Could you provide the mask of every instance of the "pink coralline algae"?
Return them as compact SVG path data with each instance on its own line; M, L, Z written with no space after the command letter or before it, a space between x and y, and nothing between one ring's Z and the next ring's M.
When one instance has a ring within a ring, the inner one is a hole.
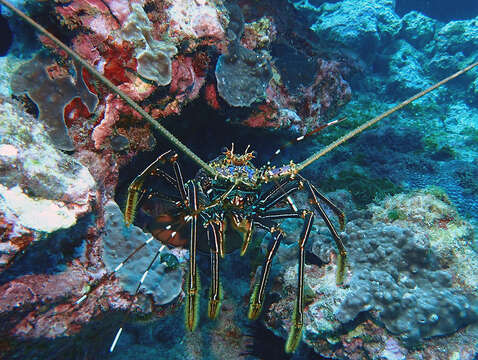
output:
M136 101L140 102L148 99L159 86L169 86L169 94L145 107L155 116L163 117L173 114L179 114L184 104L198 97L201 89L206 82L206 76L212 64L206 52L195 50L200 46L214 46L218 49L223 49L225 45L224 24L227 24L227 12L217 4L207 1L174 1L155 4L143 9L144 1L112 1L78 0L66 4L56 5L55 9L65 28L78 30L71 40L72 47L116 85ZM92 133L96 150L108 143L107 139L112 136L120 118L126 120L129 116L126 106L121 105L122 100L114 99L100 83L84 78L91 88L100 98L99 110L101 114L96 123L96 128ZM177 51L176 47L188 43L186 52L173 58ZM42 38L43 43L55 50L49 40ZM137 116L132 116L129 121L131 125L137 122Z
M243 122L247 125L254 127L290 128L293 132L303 134L316 128L333 118L338 112L351 98L351 88L342 75L341 64L335 61L324 60L319 58L316 63L316 72L310 85L305 87L301 86L300 91L294 93L281 81L274 76L266 92L267 96L266 100L267 106L257 106L255 113ZM274 108L275 114L271 115Z
M196 98L205 82L204 72L200 69L196 69L194 65L194 59L188 57L178 56L178 58L172 62L172 68L173 75L170 88L170 92L173 94L177 94L178 98L181 95L190 99Z
M219 8L213 1L203 0L195 1L179 0L169 2L171 5L167 11L170 21L171 27L170 32L171 36L183 39L188 38L194 39L195 42L212 41L216 43L225 39L225 31L223 26L227 21L224 10Z
M216 110L225 104L216 97L217 86L210 77L215 65L213 53L225 54L232 40L226 36L231 14L219 3L205 0L197 1L168 1L147 6L140 0L128 2L78 0L55 8L66 27L79 30L71 40L74 49L78 52L108 78L138 102L146 101L145 108L155 117L164 117L180 114L185 104L201 96ZM263 16L243 25L244 31L239 34L241 44L272 64L274 75L266 90L264 99L258 98L251 106L250 116L232 120L253 127L290 129L293 133L304 133L314 129L335 116L340 108L350 100L350 88L343 78L344 72L339 62L320 59L315 60L313 80L299 89L290 88L288 78L302 66L293 63L277 65L272 53L272 45L280 36L280 31L273 16ZM107 110L98 118L93 136L96 150L108 143L107 139L113 135L119 117L127 119L122 113L126 106L120 106L121 110L113 117ZM100 97L100 109L110 107L106 102L111 100L107 90L94 81L91 87ZM168 86L168 92L157 91L160 86ZM137 123L136 117L131 117L130 124ZM151 94L156 94L154 101L149 101ZM290 46L290 51L297 51ZM235 79L228 79L229 84Z

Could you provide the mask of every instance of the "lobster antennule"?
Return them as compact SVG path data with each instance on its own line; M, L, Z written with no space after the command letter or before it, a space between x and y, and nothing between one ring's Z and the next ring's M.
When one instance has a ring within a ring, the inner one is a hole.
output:
M477 66L478 66L478 61L468 66L463 69L458 71L450 76L438 82L426 89L418 93L399 104L361 125L346 134L321 150L313 154L296 166L296 171L299 172L329 152L350 139L381 120L387 117L411 103L443 85L453 79L467 72Z

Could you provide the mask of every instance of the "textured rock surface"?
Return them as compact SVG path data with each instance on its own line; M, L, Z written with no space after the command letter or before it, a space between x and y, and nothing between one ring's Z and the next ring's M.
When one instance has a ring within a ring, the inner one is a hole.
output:
M65 69L61 69L54 59L44 54L39 54L30 61L19 67L11 79L11 85L12 91L15 95L19 96L26 93L33 102L37 105L39 113L38 118L43 122L45 127L53 142L59 149L69 151L74 150L74 146L70 138L66 126L65 109L75 98L79 98L86 104L88 112L93 112L98 102L97 97L89 91L85 84L79 67L74 67L75 75L73 79Z
M421 13L414 11L409 12L402 19L402 27L401 34L406 40L408 42L416 48L421 48L426 45L432 40L435 34L435 30L437 26L437 22Z
M43 125L37 120L20 108L18 104L1 97L0 102L0 166L1 170L0 179L0 187L2 195L0 201L4 214L13 219L19 225L37 231L51 232L74 225L78 217L90 211L95 189L95 183L87 168L70 156L62 153L54 147Z
M111 272L137 248L153 237L149 234L145 234L140 228L134 226L127 228L124 223L123 215L117 204L110 201L105 206L105 234L102 239L103 255L107 270ZM166 247L162 249L161 254L151 267L142 285L141 291L147 295L151 294L156 304L162 305L173 301L182 291L183 272L178 267L179 263L176 259L176 268L170 266L165 262L166 254L173 256ZM134 294L141 278L157 252L161 249L162 245L158 240L153 239L123 266L117 275L123 288L131 294Z
M218 61L216 69L216 76L219 94L232 106L249 106L254 102L263 100L265 97L265 91L272 76L270 68L265 59L238 44L230 47L228 56L221 56Z
M378 48L384 46L387 42L396 37L401 28L401 23L400 18L393 12L393 2L389 1L361 1L358 7L357 2L347 0L334 4L323 4L317 11L317 21L310 27L325 43L335 47L340 46L350 50L354 50L364 58L372 60L375 52Z
M416 354L412 347L418 344L425 344L431 354L439 354L444 344L437 336L460 332L448 338L447 352L451 353L463 348L471 355L475 350L470 339L478 330L478 303L474 273L478 264L469 240L473 233L472 227L460 219L451 205L429 193L399 194L371 207L367 210L355 210L348 195L340 191L332 195L333 202L345 207L349 220L342 235L349 254L349 276L344 287L335 286L335 245L326 227L318 223L311 237L310 251L326 264L306 266L307 306L304 339L322 355L338 358L342 356L365 353L378 355L380 351L408 355ZM291 314L296 285L297 269L295 263L280 261L281 269L272 290L276 294L281 294L280 300L273 303L266 314L266 323L278 333L285 337ZM285 226L289 238L295 238L301 227L290 223ZM293 253L288 260L295 256L294 246L279 251L277 257L283 259L281 253ZM377 325L386 328L388 332L378 331ZM383 341L382 346L376 347L372 343ZM331 350L330 344L334 344L335 350ZM368 319L373 319L375 326Z

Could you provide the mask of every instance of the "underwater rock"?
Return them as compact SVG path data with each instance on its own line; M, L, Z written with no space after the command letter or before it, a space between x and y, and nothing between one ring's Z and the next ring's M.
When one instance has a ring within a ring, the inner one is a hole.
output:
M412 11L406 14L402 19L402 25L401 36L403 36L405 40L416 48L419 49L425 46L433 39L437 25L436 21L416 11Z
M215 71L218 94L230 105L236 107L246 107L257 101L261 101L265 99L266 95L265 91L272 77L272 73L270 65L267 58L262 54L257 53L241 45L240 40L244 31L244 21L241 10L237 5L230 5L228 8L231 19L227 32L228 33L229 43L226 54L220 56L217 62Z
M349 277L345 287L335 286L335 245L326 227L319 223L309 238L311 252L327 265L318 266L314 264L306 266L306 288L311 290L306 297L304 340L323 356L335 358L347 358L364 352L378 354L386 348L390 351L408 355L421 353L436 356L445 345L449 354L463 349L472 355L475 351L472 339L478 330L478 306L476 274L478 264L469 240L473 232L472 227L461 219L451 205L430 193L419 192L395 195L366 210L357 210L351 205L350 198L338 191L328 196L335 202L347 205L346 213L350 219L342 236L349 254ZM273 303L265 315L266 324L284 338L293 308L297 277L297 265L282 262L278 277L274 285L274 292L281 294L280 300ZM295 238L300 231L300 227L286 226L288 237ZM418 350L412 347L424 343L425 350ZM395 346L385 347L386 342L394 342ZM449 335L444 339L435 336Z
M175 256L165 247L161 250L162 244L149 234L145 234L141 229L133 225L129 228L125 226L123 215L118 205L112 201L105 204L105 232L103 236L103 258L107 269L110 273L137 248L146 243L145 247L135 256L125 263L121 270L116 274L122 287L130 293L134 294L141 278L156 253L160 250L161 254L151 267L142 285L141 290L145 295L152 295L155 304L163 305L173 301L182 291L182 270L178 268L179 263ZM177 260L165 262L168 257Z
M266 49L270 47L272 42L276 41L277 34L277 30L274 23L270 17L262 17L256 21L249 23L244 24L244 34L241 39L241 44L247 48L251 50L255 50Z
M230 51L228 55L221 55L217 63L216 70L217 87L220 96L232 106L241 107L249 106L254 102L263 100L265 97L265 91L272 76L270 66L264 58L238 44L229 47Z
M223 24L227 24L227 19L225 10L220 2L199 1L179 0L173 0L167 12L171 26L170 33L173 38L185 39L191 39L197 43L204 40L216 43L225 40L225 32Z
M333 118L351 99L351 87L343 77L343 70L340 62L321 59L310 59L308 67L303 66L303 63L297 64L286 55L276 59L276 66L284 66L280 69L273 68L273 77L266 91L267 98L265 102L256 106L248 117L242 123L250 127L257 127L273 129L286 129L294 134L304 134L315 129ZM308 82L301 82L306 76ZM302 77L299 73L303 72L307 74Z
M138 73L148 80L155 81L158 85L163 86L168 85L171 81L172 74L171 59L177 52L176 47L172 44L163 41L159 41L153 38L153 25L141 5L134 2L131 6L131 12L126 21L121 31L123 39L133 43L138 64L137 69Z
M33 102L38 106L39 114L39 120L44 123L47 131L55 145L62 150L71 151L75 149L74 145L69 137L65 122L65 107L76 98L80 98L87 107L88 111L92 113L97 105L98 99L94 94L89 91L85 84L79 67L75 65L75 76L73 79L67 72L63 73L56 62L51 58L41 52L30 61L20 66L11 79L11 86L13 94L20 95L26 93Z
M449 270L453 275L453 281L466 290L472 293L478 289L478 277L470 276L478 266L478 260L473 254L473 243L474 231L472 225L462 218L444 191L436 187L430 187L424 190L413 192L409 194L399 194L386 198L377 205L371 205L369 209L373 211L373 219L380 222L389 223L405 228L410 228L415 234L425 233L429 242L430 249L436 257L440 267Z
M6 209L16 218L15 223L30 229L49 233L62 228L67 228L75 224L77 218L91 210L91 202L94 197L95 187L95 182L87 169L71 156L64 154L56 149L42 124L24 111L20 109L19 105L1 97L0 102L0 165L1 171L0 180L2 208Z
M334 4L330 4L326 3L320 6L315 16L317 20L311 27L325 45L331 48L343 48L354 51L367 61L372 61L376 50L384 45L389 41L397 36L401 28L401 20L393 11L393 2L363 0L358 2L353 0L347 0Z
M424 62L424 55L416 51L416 49L404 40L396 40L385 49L384 54L387 58L388 74L388 78L386 84L388 93L395 94L405 98L410 96L428 87L432 84L425 75L422 65Z
M475 60L478 55L478 19L470 19L472 20L451 21L436 31L434 39L434 43L429 52L433 56L429 65L430 72L437 78L446 76L471 63ZM471 76L465 77L471 79Z

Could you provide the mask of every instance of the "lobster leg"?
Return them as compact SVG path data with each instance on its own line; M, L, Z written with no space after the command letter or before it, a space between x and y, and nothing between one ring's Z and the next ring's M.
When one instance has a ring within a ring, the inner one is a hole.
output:
M248 223L246 232L244 236L244 239L243 244L241 248L240 256L243 256L246 252L252 238L252 237L254 230L255 225L254 220L250 219L247 219Z
M260 200L260 204L263 204L270 200L272 197L276 196L277 192L281 191L282 187L286 184L290 182L290 180L288 179L286 180L279 182L281 183L276 183L276 186L273 187L265 193L261 195Z
M223 296L222 287L219 278L219 256L220 258L219 250L222 234L222 226L212 219L208 224L208 232L207 232L210 248L211 274L211 285L209 294L208 313L209 318L214 319L217 317L221 304Z
M345 226L345 216L344 212L340 210L337 206L324 195L310 182L299 175L303 180L307 182L310 187L315 195L327 205L335 214L338 218L340 226L340 230L343 230Z
M327 215L322 207L318 201L316 194L313 187L308 180L307 183L310 192L313 198L313 204L316 210L317 210L324 221L333 237L339 252L337 259L336 284L342 284L344 279L346 267L346 250L341 239Z
M262 268L261 279L255 286L250 299L250 303L248 315L248 319L254 320L258 318L261 312L264 300L265 290L271 267L273 258L276 253L281 241L284 236L283 231L274 224L258 222L257 224L270 232L273 237L270 241L269 244L265 261Z
M175 174L177 187L180 194L182 200L184 204L187 204L186 192L185 189L184 182L180 167L177 161L177 154L175 154L171 159L173 166L174 172Z
M313 212L307 211L305 213L304 224L301 235L298 242L299 248L298 278L297 294L295 307L292 318L293 322L289 332L288 338L286 343L285 350L288 353L294 352L300 342L302 337L303 321L304 297L304 278L305 256L305 245L309 237L314 218Z
M169 150L162 154L152 163L140 174L135 178L128 188L128 192L126 204L126 208L124 214L124 218L127 227L133 223L140 197L144 193L143 187L146 177L153 173L157 169L159 164L164 164L165 158L171 151Z
M191 220L189 250L190 254L189 265L189 269L187 283L186 306L186 325L189 330L192 331L196 328L198 320L199 300L200 296L199 295L200 282L199 275L196 264L197 242L198 203L197 190L196 186L193 182L189 182L187 187L191 213Z
M270 195L265 197L264 199L260 201L260 211L265 211L273 206L285 198L289 198L289 195L300 189L301 189L302 185L299 181L295 180L291 180L281 184L277 184L276 190L272 191Z

